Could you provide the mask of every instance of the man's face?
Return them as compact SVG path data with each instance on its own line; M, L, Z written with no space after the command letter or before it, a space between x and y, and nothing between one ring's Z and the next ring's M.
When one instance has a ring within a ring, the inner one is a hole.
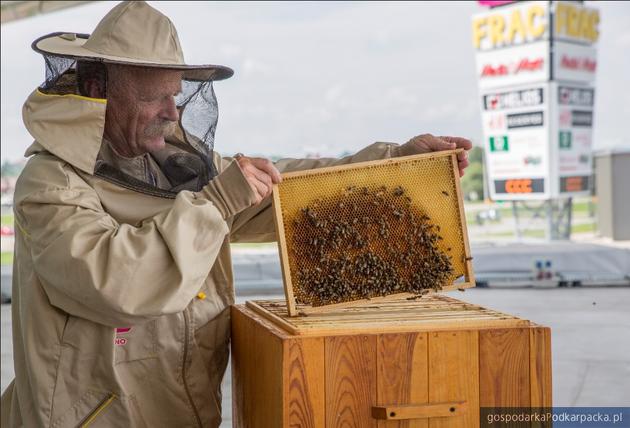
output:
M107 105L105 127L105 136L114 145L114 149L121 155L127 157L132 157L159 150L165 146L165 136L172 134L179 117L174 98L181 90L181 83L182 73L178 71L127 66L108 65Z

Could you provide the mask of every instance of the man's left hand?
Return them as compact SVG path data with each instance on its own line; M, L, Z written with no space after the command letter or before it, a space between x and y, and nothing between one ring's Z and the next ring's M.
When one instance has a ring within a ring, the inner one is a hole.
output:
M437 137L430 134L423 134L412 138L406 143L400 146L400 156L406 156L444 150L451 150L461 148L465 150L458 154L458 164L460 177L464 175L464 170L469 164L467 151L472 148L472 142L467 139L459 137L443 136Z

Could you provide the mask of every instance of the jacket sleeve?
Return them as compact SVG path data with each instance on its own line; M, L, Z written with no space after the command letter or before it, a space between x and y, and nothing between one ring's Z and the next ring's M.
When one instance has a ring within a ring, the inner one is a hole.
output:
M264 200L259 204L243 211L234 217L231 227L231 242L271 242L276 240L276 236L271 197ZM391 143L375 143L354 154L343 158L295 159L282 159L275 163L280 172L287 172L319 168L394 157L399 156L399 145ZM224 158L223 162L229 161L229 158Z
M178 193L170 208L142 221L139 225L120 224L105 211L95 191L86 183L36 191L24 196L16 207L16 222L29 243L35 273L51 303L69 314L110 326L133 325L151 318L183 311L202 286L229 231L225 219L231 217L252 203L254 195L236 162L232 162L217 178L197 193L186 191ZM227 192L228 187L236 191Z

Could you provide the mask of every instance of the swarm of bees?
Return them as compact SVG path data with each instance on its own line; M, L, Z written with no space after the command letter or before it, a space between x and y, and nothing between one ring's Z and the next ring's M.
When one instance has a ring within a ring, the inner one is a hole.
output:
M439 249L440 227L432 224L431 219L418 208L414 206L402 187L388 188L384 186L371 188L351 186L343 189L337 197L324 200L320 199L303 208L293 221L289 242L295 269L294 286L297 303L317 306L405 292L414 293L416 299L431 290L438 291L453 280L454 273L451 257Z

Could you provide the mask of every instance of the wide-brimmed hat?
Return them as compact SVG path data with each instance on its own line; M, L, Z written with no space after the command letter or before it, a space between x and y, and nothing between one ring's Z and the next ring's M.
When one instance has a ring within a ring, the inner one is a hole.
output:
M113 8L99 23L91 35L85 34L57 32L39 38L32 43L32 48L41 54L90 61L96 61L129 65L182 70L186 79L195 80L221 80L233 76L233 69L218 65L190 65L185 63L183 53L175 27L169 18L143 1L125 1Z

